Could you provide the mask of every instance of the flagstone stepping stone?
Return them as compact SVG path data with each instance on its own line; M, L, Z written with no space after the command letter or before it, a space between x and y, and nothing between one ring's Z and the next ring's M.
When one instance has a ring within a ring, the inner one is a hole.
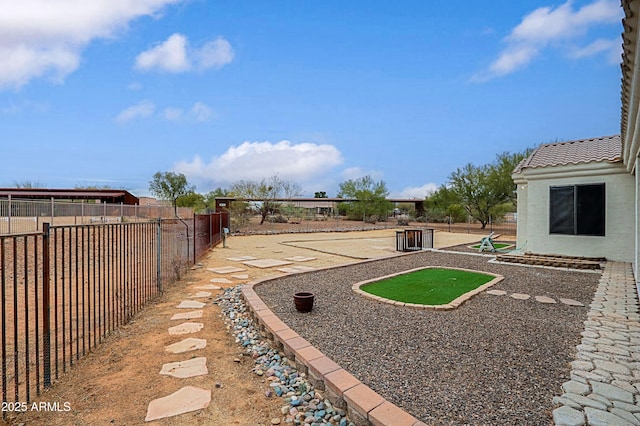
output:
M220 290L221 288L220 286L212 284L206 284L208 285L203 285L194 287L195 289L210 290Z
M227 260L232 261L237 261L239 262L244 261L255 260L258 258L251 256L239 256L237 257L233 257L227 258Z
M159 374L172 376L178 378L188 378L208 374L208 370L206 364L206 357L199 357L183 361L168 363L164 364Z
M182 353L205 348L206 346L206 339L192 338L187 338L183 340L167 346L165 347L165 351L176 354Z
M202 298L209 297L213 294L210 292L200 291L202 292L198 292L190 296L192 298Z
M192 300L184 300L175 308L186 309L197 309L202 308L206 306L206 303L201 302Z
M317 259L314 257L296 256L292 256L294 257L284 258L287 260L291 261L304 262L313 260Z
M175 335L190 334L195 333L199 331L204 327L204 323L197 323L185 322L185 323L169 328L168 331L170 335Z
M517 300L528 300L530 297L531 296L527 294L513 293L515 294L511 294L511 297Z
M207 408L211 401L211 390L203 389L191 386L187 386L167 396L153 400L149 404L145 421L147 422L168 417L171 417L189 412Z
M536 301L546 304L555 304L558 302L554 299L546 296L535 296Z
M507 292L503 290L489 290L485 293L492 295L502 296L507 294Z
M209 280L211 281L209 282L213 283L230 284L234 282L226 278L214 278Z
M249 275L247 274L234 274L236 275L232 275L232 277L237 279L244 280L249 278Z
M278 266L282 266L291 264L293 262L274 259L259 259L257 260L241 262L244 264L250 266L261 268L268 268Z
M208 268L207 269L207 270L213 272L221 274L225 274L239 272L245 271L247 269L230 266L222 266L224 267Z
M287 273L296 273L303 272L311 270L313 270L316 268L301 266L293 266L291 267L287 267L276 269L279 271Z
M203 317L203 310L198 310L196 311L187 312L181 313L177 313L173 315L170 319L171 320L185 320L201 318Z
M570 306L574 306L583 307L584 305L584 304L578 301L572 299L564 298L560 298L560 302L566 305Z

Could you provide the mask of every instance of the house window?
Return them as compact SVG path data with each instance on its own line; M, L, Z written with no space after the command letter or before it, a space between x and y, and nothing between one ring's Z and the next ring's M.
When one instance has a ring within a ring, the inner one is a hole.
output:
M550 186L550 234L601 236L605 236L605 183L598 184L563 186Z

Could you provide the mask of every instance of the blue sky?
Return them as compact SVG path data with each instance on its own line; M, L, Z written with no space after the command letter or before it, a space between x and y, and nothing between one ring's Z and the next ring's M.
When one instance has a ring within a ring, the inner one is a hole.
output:
M0 0L0 188L27 181L54 188L96 185L127 189L136 195L148 195L148 184L156 171L182 172L201 194L243 180L260 180L277 174L282 179L299 183L306 196L322 190L335 197L340 182L368 175L385 183L393 196L423 197L465 163L486 164L503 151L518 152L541 143L618 134L620 126L620 56L622 11L618 0L574 1L498 1L482 2L390 1L98 0Z

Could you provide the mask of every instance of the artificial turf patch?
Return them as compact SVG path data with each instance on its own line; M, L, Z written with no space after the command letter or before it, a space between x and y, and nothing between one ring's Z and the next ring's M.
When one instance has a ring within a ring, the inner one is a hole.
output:
M448 304L460 296L481 286L494 279L494 276L480 273L454 269L438 268L428 268L399 275L362 286L361 290L380 297L401 302L429 305L439 305Z

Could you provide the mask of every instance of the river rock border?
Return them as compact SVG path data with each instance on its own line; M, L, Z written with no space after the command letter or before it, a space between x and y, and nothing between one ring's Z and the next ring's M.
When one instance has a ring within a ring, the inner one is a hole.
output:
M445 266L430 266L426 267L422 267L396 273L356 283L352 286L352 290L356 293L379 302L404 307L415 309L434 310L452 310L457 308L474 296L486 290L505 278L501 275L480 271L473 270L462 268L457 268ZM447 304L435 305L428 305L402 302L377 296L362 290L361 287L372 284L376 282L398 276L426 269L446 269L477 273L494 277L494 279L460 296Z
M305 339L289 327L273 313L255 292L254 287L281 278L277 277L253 281L242 286L242 293L246 303L250 309L253 318L263 334L279 349L283 351L288 358L295 361L298 371L306 373L309 380L316 389L324 390L327 397L335 407L345 409L350 420L358 426L427 426L427 425L381 396L363 383L313 346Z

